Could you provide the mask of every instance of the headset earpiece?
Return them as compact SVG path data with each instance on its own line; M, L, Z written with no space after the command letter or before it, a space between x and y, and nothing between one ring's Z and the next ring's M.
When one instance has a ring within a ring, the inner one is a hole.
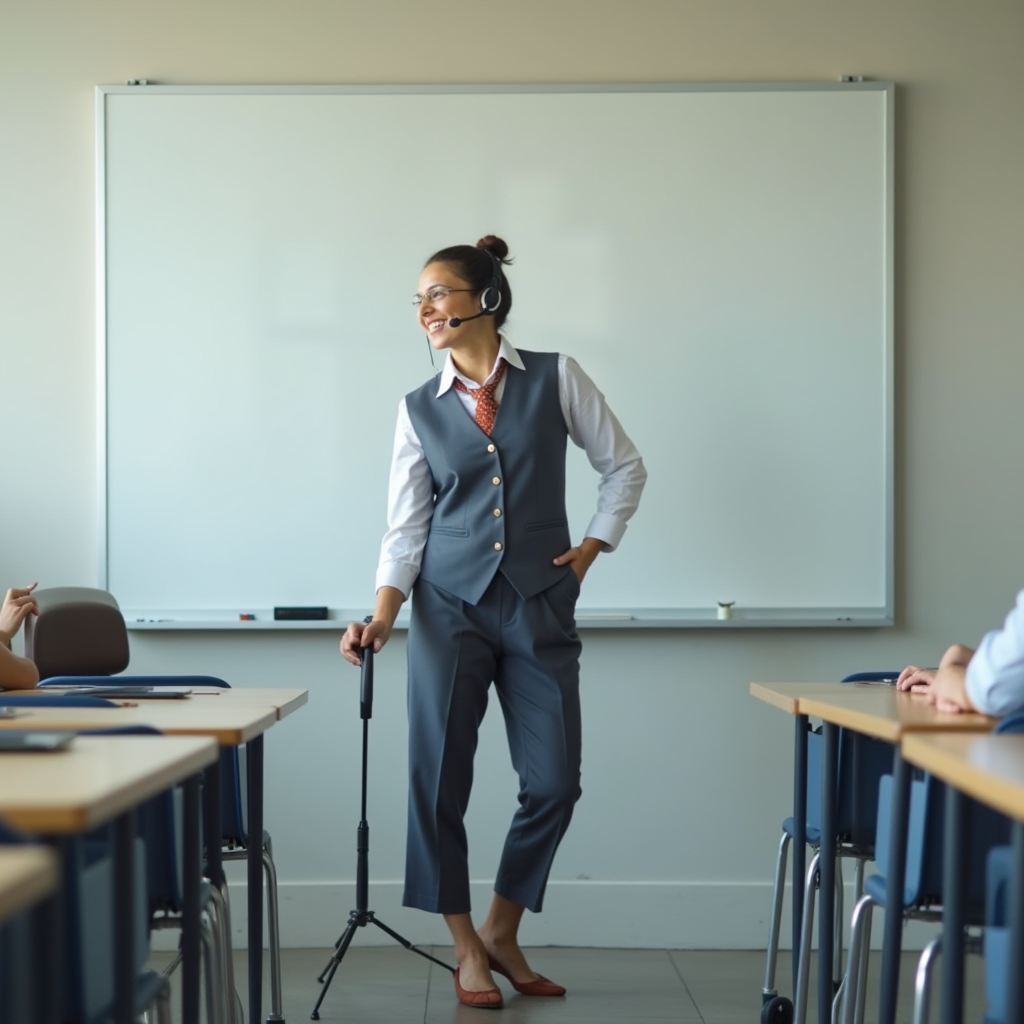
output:
M493 316L501 305L501 287L503 275L500 262L490 250L484 250L490 258L492 262L493 271L490 283L482 292L480 299L481 311L484 315Z

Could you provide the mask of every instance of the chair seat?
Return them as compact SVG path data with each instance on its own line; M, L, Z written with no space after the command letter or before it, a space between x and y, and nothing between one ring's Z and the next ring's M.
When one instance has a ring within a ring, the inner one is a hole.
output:
M811 825L806 826L805 836L807 844L816 847L820 846L821 837L820 828ZM782 826L784 832L792 837L795 836L795 821L792 816L785 819Z

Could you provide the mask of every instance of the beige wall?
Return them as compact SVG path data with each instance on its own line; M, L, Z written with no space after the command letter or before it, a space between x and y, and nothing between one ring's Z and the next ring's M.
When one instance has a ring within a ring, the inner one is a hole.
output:
M755 945L762 940L774 838L786 801L790 724L745 696L748 679L832 677L856 668L935 660L952 638L971 642L1001 618L1024 578L1024 475L1022 468L1024 353L1024 3L987 0L969 3L796 0L509 0L498 2L225 2L0 0L0 431L4 442L0 491L0 581L92 585L96 569L93 86L138 77L165 83L812 80L857 73L898 82L897 344L897 629L856 633L807 632L604 634L590 638L585 656L587 736L584 801L558 861L549 914L532 926L539 941ZM134 641L134 668L188 667L258 684L288 679L310 685L320 711L285 723L271 741L269 822L274 830L286 893L286 941L329 942L349 903L351 802L321 778L351 712L334 683L339 668L329 643L302 637L233 639L185 636ZM384 844L376 877L395 879L401 868L402 778L387 755L401 752L401 642L383 674L390 693L378 713L377 804ZM476 876L489 877L511 784L498 723L488 722L473 813ZM441 145L502 147L465 125L433 124L409 142L410 159L435 158ZM618 931L601 924L592 907L677 908L629 918ZM339 809L321 820L311 808L316 800ZM604 882L603 903L594 899L593 880Z

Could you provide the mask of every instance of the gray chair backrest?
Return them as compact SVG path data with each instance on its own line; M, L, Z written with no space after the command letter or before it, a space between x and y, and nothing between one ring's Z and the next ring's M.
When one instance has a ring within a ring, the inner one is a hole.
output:
M117 602L108 592L93 588L61 587L36 591L39 615L29 617L25 625L25 653L37 666L41 679L62 675L96 676L118 674L129 665L129 650L127 630Z

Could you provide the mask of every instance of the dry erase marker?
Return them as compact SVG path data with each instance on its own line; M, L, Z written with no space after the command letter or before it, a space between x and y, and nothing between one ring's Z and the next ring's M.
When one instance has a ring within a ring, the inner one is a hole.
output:
M257 618L255 614L248 613L244 613L239 615L239 619L242 621L253 621Z

